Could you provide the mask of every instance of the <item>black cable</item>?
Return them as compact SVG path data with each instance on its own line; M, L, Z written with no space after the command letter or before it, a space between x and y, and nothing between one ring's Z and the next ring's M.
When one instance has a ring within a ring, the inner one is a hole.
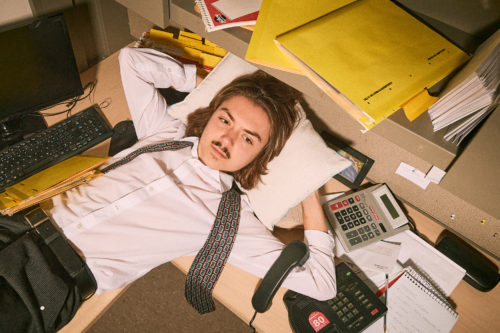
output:
M255 327L252 326L252 324L255 318L256 318L257 312L256 310L254 313L254 314L249 323L249 325L252 329L252 332L255 333L256 331Z
M68 118L70 116L72 111L79 101L89 98L89 101L92 103L91 95L95 92L96 81L92 81L87 83L84 87L83 91L89 90L87 94L83 94L62 102L57 103L40 110L38 115L45 117L54 116L66 113ZM58 112L46 113L41 112L48 109L60 105L64 104L66 105L67 109Z
M411 217L407 215L408 222L410 230L410 231L414 232L418 237L419 235L419 231L418 233L417 227L415 221Z

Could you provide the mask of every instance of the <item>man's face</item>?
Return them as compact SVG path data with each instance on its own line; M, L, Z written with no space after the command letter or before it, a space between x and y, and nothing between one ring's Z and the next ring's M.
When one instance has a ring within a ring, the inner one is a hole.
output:
M229 172L238 171L253 161L267 143L269 139L270 129L270 122L264 110L249 99L243 96L235 96L228 99L221 104L211 117L206 126L200 138L198 148L198 154L200 159L204 164L213 169Z

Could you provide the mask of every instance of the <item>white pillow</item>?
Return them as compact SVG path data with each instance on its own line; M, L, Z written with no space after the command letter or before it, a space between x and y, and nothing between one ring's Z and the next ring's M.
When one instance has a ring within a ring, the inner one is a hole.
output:
M270 230L286 215L289 209L297 205L311 193L326 183L334 175L351 165L349 161L338 154L327 146L319 135L313 128L309 120L304 116L285 145L281 153L268 164L268 174L262 177L262 182L254 189L245 191L257 217ZM256 71L256 67L229 52L201 83L198 87L189 94L182 102L172 105L167 109L170 115L186 123L188 114L198 108L207 106L219 90L238 76Z

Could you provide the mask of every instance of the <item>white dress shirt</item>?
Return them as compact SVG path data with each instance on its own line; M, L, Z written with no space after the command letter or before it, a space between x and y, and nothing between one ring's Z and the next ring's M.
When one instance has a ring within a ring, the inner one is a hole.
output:
M168 56L150 49L138 49L126 48L121 51L119 59L124 90L139 140L134 146L115 155L107 164L117 160L139 147L172 139L192 141L194 146L180 150L146 153L86 184L53 198L49 214L83 257L97 280L99 294L127 285L157 266L182 256L194 256L204 244L213 225L222 193L231 187L233 176L208 168L197 157L198 137L184 137L185 125L168 115L166 102L156 89L171 86L180 91L190 91L195 87L196 69L194 65L182 65ZM282 250L283 246L254 215L247 198L243 194L239 230L228 262L259 277L263 277ZM333 257L334 242L330 234L319 231L305 230L305 238L310 250L310 258L302 268L294 270L284 282L285 287L318 299L328 299L334 297L336 290Z

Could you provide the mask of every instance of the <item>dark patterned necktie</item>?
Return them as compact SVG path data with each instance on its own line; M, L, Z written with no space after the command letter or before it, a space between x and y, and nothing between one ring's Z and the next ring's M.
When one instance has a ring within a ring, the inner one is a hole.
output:
M212 297L212 293L216 283L227 261L235 240L238 229L240 216L240 194L235 184L231 189L223 193L218 209L215 221L213 225L210 233L205 243L196 256L191 266L187 276L185 288L185 296L189 304L193 306L199 313L204 314L215 310L215 305ZM132 152L123 158L101 169L104 174L116 168L129 162L144 153L171 150L176 150L188 147L193 146L193 142L183 141L170 141L161 143L148 145L140 148Z
M201 314L211 312L215 310L215 305L212 297L212 293L216 283L226 263L235 240L238 229L240 216L240 195L234 183L231 189L223 193L218 209L215 221L207 240L196 256L191 266L187 276L185 288L185 296L188 302Z

